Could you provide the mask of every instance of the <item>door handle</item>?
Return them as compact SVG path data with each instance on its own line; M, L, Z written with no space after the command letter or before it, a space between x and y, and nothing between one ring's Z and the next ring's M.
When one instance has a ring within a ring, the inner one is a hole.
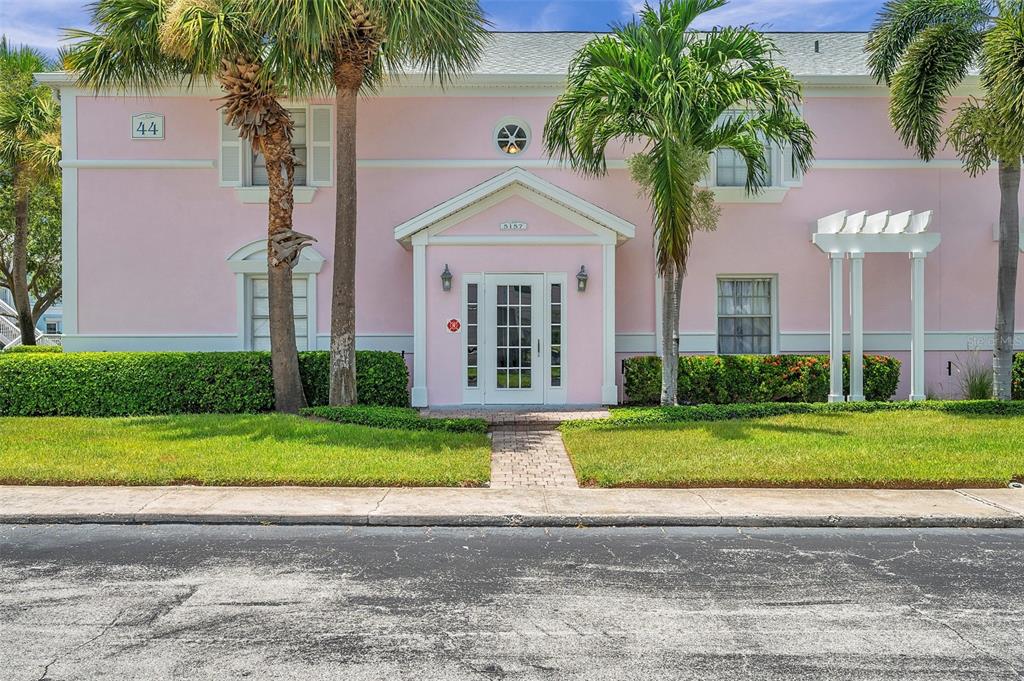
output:
M541 352L541 339L538 338L537 341L537 354L539 355Z

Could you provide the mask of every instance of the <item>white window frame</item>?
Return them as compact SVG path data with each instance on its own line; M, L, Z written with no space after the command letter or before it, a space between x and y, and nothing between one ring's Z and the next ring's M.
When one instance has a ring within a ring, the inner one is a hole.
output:
M528 122L519 117L511 116L500 119L494 126L492 133L492 143L494 148L502 158L515 158L522 157L529 149L533 143L534 139L532 129ZM518 154L509 154L502 149L498 141L498 134L506 125L517 125L525 132L527 137L526 142Z
M486 373L484 369L483 356L485 344L483 334L487 318L486 309L487 300L483 277L482 273L468 273L461 276L461 311L462 319L468 322L468 288L470 284L477 285L477 385L472 387L468 386L468 329L461 334L461 354L460 358L461 372L461 381L464 404L484 404L484 382L486 378Z
M229 269L236 275L236 312L237 346L239 350L252 350L249 280L252 276L267 277L268 273L266 254L266 239L254 241L236 250L227 260ZM326 260L312 245L302 249L300 258L293 269L293 277L297 279L304 276L307 280L307 347L312 350L317 348L317 276Z
M333 105L285 101L281 103L288 110L304 110L306 117L306 147L307 151L306 172L306 184L294 186L294 200L296 204L307 204L312 202L319 187L333 186L335 170L333 157L335 117ZM225 181L219 170L219 186L234 188L238 202L245 204L266 204L269 200L269 187L252 185L252 166L255 153L248 141L239 139L237 144L233 141L224 139L224 131L223 112L218 109L216 120L218 128L218 159L222 158L225 144L235 144L239 158L240 178L238 182ZM326 141L315 141L313 122L314 112L322 109L329 111L328 121L330 127ZM324 178L313 178L313 159L316 148L329 154L331 160L328 164L328 176Z
M789 161L790 152L786 146L772 146L771 184L755 195L748 195L744 186L718 186L717 181L717 150L710 154L708 174L702 184L713 191L719 203L781 203L790 189L803 186L804 181L803 173L799 173L793 180L787 182L784 164ZM798 106L795 111L803 118L803 106ZM729 112L740 111L732 108Z
M302 111L306 121L306 142L305 146L307 159L305 165L306 176L304 184L294 184L295 189L310 187L310 169L312 125L310 106L308 103L290 103L286 102L281 105L290 112ZM253 183L254 170L257 153L251 144L243 143L243 151L247 156L243 165L243 187L265 188L269 185L257 185Z
M244 275L245 315L243 334L244 338L243 345L244 350L255 350L253 331L254 314L252 306L253 300L253 285L256 280L269 280L268 274L262 273L252 273ZM308 351L316 349L316 331L312 326L315 322L315 314L310 304L315 302L315 293L312 287L316 285L316 274L299 275L293 275L293 282L301 280L306 283L306 312L305 316L307 328L305 339L307 344L304 350L300 344L299 351Z
M780 341L779 308L779 279L778 274L756 273L748 273L736 274L725 273L716 275L714 292L715 326L715 354L720 355L719 323L721 316L719 309L719 294L721 282L729 280L768 280L770 284L770 308L771 322L770 355L779 354Z

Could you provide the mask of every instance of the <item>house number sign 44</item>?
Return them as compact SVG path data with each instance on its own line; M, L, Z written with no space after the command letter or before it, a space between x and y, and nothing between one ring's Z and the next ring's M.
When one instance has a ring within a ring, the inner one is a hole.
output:
M164 139L164 115L153 113L141 113L133 115L131 120L132 130L132 139L160 140Z

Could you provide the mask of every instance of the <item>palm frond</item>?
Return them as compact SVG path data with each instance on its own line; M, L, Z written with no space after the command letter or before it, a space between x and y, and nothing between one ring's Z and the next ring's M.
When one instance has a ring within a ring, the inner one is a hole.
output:
M91 6L94 31L71 29L65 31L65 39L71 43L63 57L65 69L74 72L80 85L95 90L111 89L120 90L131 90L149 93L169 84L178 82L187 70L180 60L169 58L159 47L160 27L166 12L166 3L161 0L100 0Z
M920 32L907 49L904 58L892 77L892 95L890 103L890 114L894 128L906 146L916 148L920 156L927 161L933 158L941 140L946 100L958 84L966 77L982 46L983 36L967 23L946 23L930 27Z
M1003 123L998 115L977 98L971 98L959 107L947 131L948 138L963 162L964 169L973 177L986 172L998 158L997 149Z
M888 85L904 60L907 51L922 32L930 28L950 23L967 26L978 32L987 24L996 10L997 0L888 0L882 9L867 42L868 62L871 73L878 83L884 82Z
M986 36L982 50L983 58L981 77L986 94L986 103L995 113L995 117L1000 123L1000 134L997 147L1001 156L1008 158L1015 156L1019 158L1024 150L1024 3L1020 0L1004 3L1001 13L990 32Z

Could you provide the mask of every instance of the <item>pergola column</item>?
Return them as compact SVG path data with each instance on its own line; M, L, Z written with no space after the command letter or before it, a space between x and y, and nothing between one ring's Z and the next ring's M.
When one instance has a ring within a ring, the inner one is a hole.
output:
M911 352L911 386L910 401L921 401L926 399L924 375L925 349L925 332L924 328L925 320L925 252L912 252L910 256L911 260L911 293L912 315Z
M841 402L845 401L843 387L843 300L843 266L844 254L840 252L833 252L829 254L830 260L830 392L828 398L829 402Z
M850 360L850 389L849 402L860 402L865 400L863 381L864 330L863 319L863 275L864 253L860 252L851 252L850 293L851 325Z

